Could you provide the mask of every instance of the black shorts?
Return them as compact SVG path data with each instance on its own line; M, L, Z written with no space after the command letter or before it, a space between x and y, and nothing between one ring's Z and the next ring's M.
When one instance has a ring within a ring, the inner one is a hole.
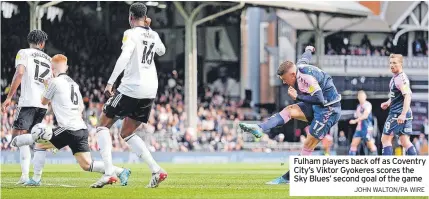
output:
M18 107L16 112L14 121L13 125L13 129L20 130L25 130L29 131L35 125L42 122L47 111L47 109L36 107Z
M108 99L103 108L103 111L107 117L112 118L118 117L121 118L128 117L134 120L142 122L147 124L151 110L151 109L155 99L136 99L122 94L117 92L114 96Z
M72 151L73 155L76 153L83 152L90 152L90 150L88 142L88 131L87 129L83 129L74 131L70 130L66 130L65 128L59 127L53 129L53 135L51 140L49 141L58 149L60 149L66 146L69 146Z

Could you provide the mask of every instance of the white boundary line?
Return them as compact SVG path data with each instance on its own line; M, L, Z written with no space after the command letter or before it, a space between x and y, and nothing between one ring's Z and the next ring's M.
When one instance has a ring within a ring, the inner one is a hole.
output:
M44 185L47 186L57 186L64 187L75 188L79 186L68 185L62 184L57 184L41 183L43 184L39 187L43 187ZM1 184L16 184L16 182L1 182ZM32 187L34 186L29 186L17 185L17 186L21 187L19 186L26 187Z

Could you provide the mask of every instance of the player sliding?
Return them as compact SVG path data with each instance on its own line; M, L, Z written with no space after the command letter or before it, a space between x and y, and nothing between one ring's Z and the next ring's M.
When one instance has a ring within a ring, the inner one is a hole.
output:
M105 174L96 182L91 187L96 188L100 188L107 184L111 184L116 181L112 166L112 159L111 155L112 147L112 142L109 129L114 123L118 117L124 119L121 131L121 136L128 144L134 153L148 164L152 173L152 177L147 187L154 188L167 178L167 174L154 160L144 141L137 135L133 132L143 123L147 123L156 95L158 86L158 82L156 68L154 62L155 51L160 56L165 54L165 47L157 33L149 28L150 24L150 19L146 17L147 7L142 3L134 3L130 6L129 15L129 21L131 28L125 31L123 39L122 52L116 63L114 70L109 79L104 93L109 97L113 95L112 86L122 71L124 71L124 75L117 91L114 96L108 99L103 109L97 129L97 139L101 155L105 164L106 170Z
M377 155L377 149L374 142L371 138L373 126L372 121L373 120L372 113L372 107L371 103L366 100L367 98L366 93L362 90L358 92L358 96L359 104L354 115L356 119L350 120L349 124L357 124L356 130L354 134L349 152L349 155L355 156L357 151L357 147L358 147L362 138L366 144L366 145L371 152L371 155Z
M58 127L53 130L53 135L49 142L44 144L40 143L36 143L34 151L46 151L46 149L55 148L60 149L68 145L82 169L86 171L103 173L105 172L104 163L99 161L92 161L88 141L88 132L87 127L82 118L82 112L84 108L81 94L79 90L79 86L66 74L68 68L67 63L67 58L63 55L59 54L52 57L52 66L55 78L50 81L41 101L41 104L46 105L51 102L53 112L58 122ZM45 162L45 156L35 156L33 161L34 163L34 177L23 184L27 186L40 186L42 172ZM114 167L114 172L120 179L122 185L126 185L128 181L130 170ZM33 145L34 141L31 135L18 140L14 143L18 146Z
M304 146L300 154L303 155L311 155L314 149L320 141L329 131L331 127L337 123L340 118L341 110L341 97L338 93L334 85L331 77L323 71L316 67L309 64L314 47L307 46L301 58L296 65L290 61L283 62L278 68L277 73L283 83L289 85L288 93L291 98L300 102L286 107L281 112L277 113L271 117L265 122L258 124L247 124L243 123L239 124L240 128L245 131L251 133L258 138L262 137L264 132L269 130L277 126L283 125L292 119L296 119L307 122L311 122L310 131L304 143ZM267 183L268 184L285 184L289 183L289 172ZM296 91L294 87L298 87Z
M2 112L6 112L11 102L11 100L21 83L21 95L19 98L18 106L15 115L12 133L14 138L11 142L11 146L19 148L22 174L20 179L16 184L22 184L28 181L31 156L30 148L28 145L20 146L15 145L16 141L22 138L32 138L31 134L27 134L32 127L42 121L47 111L47 106L42 104L39 99L43 93L45 88L43 83L47 78L51 78L52 74L51 67L51 57L43 52L48 35L44 32L40 30L33 30L28 34L27 38L30 48L20 50L16 56L15 64L16 70L14 77L11 84L11 88L6 99L3 103L2 108ZM34 156L43 158L47 155L44 152L35 151Z
M406 155L416 155L416 149L410 140L409 136L412 132L412 112L410 108L412 92L410 88L410 83L408 77L403 71L403 57L399 54L391 54L389 58L390 65L390 69L393 75L389 85L390 89L389 100L381 104L381 108L384 110L390 106L389 114L383 129L383 134L381 139L383 147L382 154L385 155L393 155L392 141L394 135L400 136L399 137L401 144L406 150Z

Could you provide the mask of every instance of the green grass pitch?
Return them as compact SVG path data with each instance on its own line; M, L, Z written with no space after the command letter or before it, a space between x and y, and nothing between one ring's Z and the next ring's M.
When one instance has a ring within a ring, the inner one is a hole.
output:
M243 198L250 199L257 198L266 199L271 198L275 199L288 198L317 198L321 199L342 198L405 198L403 197L289 197L289 185L265 185L264 183L282 174L288 168L279 164L161 164L169 173L168 179L155 189L148 189L144 187L149 183L150 176L150 172L145 164L120 165L131 169L132 173L128 186L123 187L118 184L106 186L101 189L90 189L89 185L98 180L101 174L81 171L78 165L46 165L43 175L41 187L23 187L14 184L20 176L20 166L7 164L1 166L1 199L102 199L116 199L125 198L129 199L138 198L157 198L161 199L172 198L215 198L224 199L228 198L233 199ZM420 198L425 199L428 197L407 197L410 198Z

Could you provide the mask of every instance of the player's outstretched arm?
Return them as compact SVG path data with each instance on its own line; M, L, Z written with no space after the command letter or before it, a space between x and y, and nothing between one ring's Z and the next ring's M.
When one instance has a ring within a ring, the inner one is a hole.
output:
M108 81L108 86L112 86L115 82L118 77L122 72L125 68L125 67L129 62L132 54L136 45L135 44L130 37L128 31L125 31L123 39L122 52L116 63L113 71Z
M5 101L3 103L2 108L2 112L6 111L7 107L10 105L12 97L13 97L17 90L20 84L21 84L22 78L25 72L25 66L23 65L19 65L16 67L16 71L15 73L12 81L10 90Z
M304 52L301 57L297 62L297 64L309 64L312 58L312 53L315 52L315 48L312 46L308 46L305 48L305 52Z

